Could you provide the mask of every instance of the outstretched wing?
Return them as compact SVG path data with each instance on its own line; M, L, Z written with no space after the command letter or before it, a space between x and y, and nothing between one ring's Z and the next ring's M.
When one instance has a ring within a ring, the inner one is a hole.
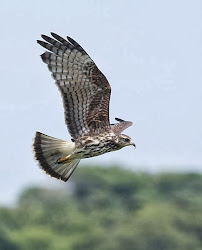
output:
M111 124L111 128L114 133L118 135L124 130L133 125L133 123L129 121L125 121L119 118L116 118L114 119L120 122L116 124Z
M111 89L107 79L97 67L93 61L80 45L71 38L67 36L67 40L51 32L52 38L42 35L42 38L47 42L41 41L36 41L42 46L51 52L47 51L41 55L42 60L47 64L49 69L52 73L53 78L54 78L62 96L65 112L65 120L71 137L75 139L84 135L91 134L95 134L110 129L109 118L109 104Z

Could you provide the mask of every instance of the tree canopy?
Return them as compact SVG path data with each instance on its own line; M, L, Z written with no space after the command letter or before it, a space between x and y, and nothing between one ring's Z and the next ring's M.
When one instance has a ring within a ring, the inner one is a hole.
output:
M116 167L80 167L71 178L71 193L67 184L63 190L54 190L35 187L30 187L22 192L15 207L0 207L0 249L19 250L111 250L179 250L202 249L202 174L155 174L137 173Z

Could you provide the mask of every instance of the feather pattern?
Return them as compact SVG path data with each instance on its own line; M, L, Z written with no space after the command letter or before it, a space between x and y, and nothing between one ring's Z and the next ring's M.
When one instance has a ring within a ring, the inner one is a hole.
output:
M130 121L125 121L119 118L116 118L114 119L120 122L116 124L111 124L111 128L113 132L117 135L122 134L120 133L129 127L133 125L134 124Z
M71 38L67 36L67 40L51 32L52 37L42 35L43 41L36 41L47 50L41 56L44 63L46 63L62 95L65 114L65 119L67 127L72 138L72 142L69 142L54 138L36 131L34 140L33 149L35 157L42 169L51 176L62 180L67 181L74 171L79 163L81 159L97 156L109 152L121 149L126 146L135 145L130 137L120 133L125 129L132 125L132 122L126 121L119 118L115 118L119 123L110 125L109 120L109 105L111 90L109 83L105 77L82 47L75 41Z
M54 78L63 98L63 103L65 111L65 120L70 134L72 138L76 139L85 135L94 134L110 130L109 117L109 104L111 89L109 83L105 77L97 67L93 61L81 46L71 38L67 37L68 41L52 32L53 38L43 35L42 38L46 41L36 41L50 52L47 51L41 55L43 62L47 64L49 69L52 73L53 78Z
M79 163L81 159L73 159L60 164L58 160L67 155L71 155L73 152L75 148L75 144L73 142L69 142L54 138L39 132L36 132L36 133L33 146L35 157L38 161L39 162L42 169L47 173L53 177L66 181L68 180Z

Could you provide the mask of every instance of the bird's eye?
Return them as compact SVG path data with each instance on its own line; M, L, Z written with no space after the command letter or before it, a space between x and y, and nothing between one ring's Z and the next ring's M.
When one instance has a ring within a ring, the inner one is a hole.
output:
M130 141L130 139L126 138L124 139L126 143L129 143Z

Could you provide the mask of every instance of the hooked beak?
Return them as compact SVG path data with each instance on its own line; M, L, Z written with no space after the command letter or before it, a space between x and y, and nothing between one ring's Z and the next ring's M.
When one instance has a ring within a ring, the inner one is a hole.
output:
M133 145L135 149L136 147L135 142L134 144L133 142L132 147Z

